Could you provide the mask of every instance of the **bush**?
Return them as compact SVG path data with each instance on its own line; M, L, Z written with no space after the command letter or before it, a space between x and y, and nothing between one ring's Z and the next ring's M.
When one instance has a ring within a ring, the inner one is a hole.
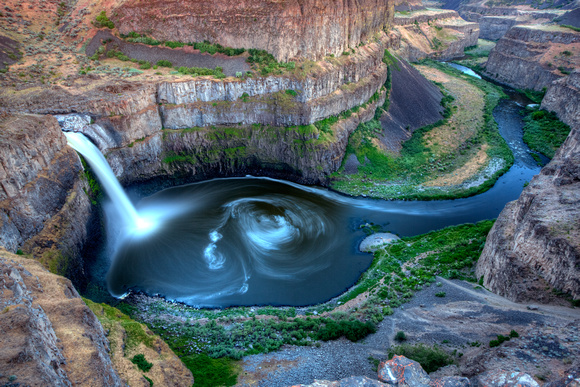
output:
M170 68L173 67L172 62L171 62L167 60L160 60L155 64L159 67L166 67Z
M439 292L434 294L436 295L434 296L439 297L444 297L446 296L446 292Z
M430 347L423 344L410 345L408 344L403 344L401 345L390 348L388 356L391 358L395 355L402 355L410 359L417 361L427 373L433 372L443 367L454 363L453 358L443 350L436 346Z
M406 334L402 331L398 331L395 336L394 339L397 341L401 342L407 340Z
M329 319L324 319L323 322L325 323L324 327L321 327L317 335L319 340L327 341L336 339L343 336L352 341L357 341L367 336L368 334L376 332L376 328L373 323L368 322L364 323L357 320L337 322Z
M237 384L237 376L233 369L232 360L225 358L213 359L203 354L197 355L186 356L181 359L187 368L191 370L197 387L230 386Z
M134 356L131 360L132 363L136 365L141 371L146 372L147 372L152 368L153 364L149 362L148 362L143 354L139 354Z
M93 24L95 27L100 28L105 27L110 29L114 29L114 23L110 20L108 18L106 14L106 11L101 11L101 12L96 18Z
M516 330L511 330L510 334L509 335L510 338L518 338L519 336L518 332L514 331Z

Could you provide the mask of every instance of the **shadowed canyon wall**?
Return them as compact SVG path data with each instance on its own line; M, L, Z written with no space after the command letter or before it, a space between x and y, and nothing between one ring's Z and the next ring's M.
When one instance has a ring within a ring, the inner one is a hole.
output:
M392 20L394 2L377 0L363 0L357 1L341 0L329 2L322 0L296 0L282 1L264 0L221 1L196 0L148 1L129 0L113 10L112 17L121 32L126 34L130 32L148 33L158 40L192 42L201 42L205 40L236 48L253 48L266 50L274 55L279 61L287 61L295 57L317 60L329 54L339 55L349 48L354 48L389 26Z

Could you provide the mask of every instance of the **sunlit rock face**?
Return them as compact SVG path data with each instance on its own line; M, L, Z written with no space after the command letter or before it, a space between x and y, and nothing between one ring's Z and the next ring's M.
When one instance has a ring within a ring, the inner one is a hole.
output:
M146 1L131 0L114 9L112 19L119 28L120 32L126 34L133 31L140 33L148 32L158 40L193 42L201 42L205 40L234 48L253 48L266 50L274 55L277 60L287 61L295 57L317 60L329 54L339 55L344 51L372 38L377 33L388 27L392 19L394 1L364 0L355 2L346 0L332 1L321 0L303 1L296 0L286 1L261 0L225 1L192 0L154 1Z

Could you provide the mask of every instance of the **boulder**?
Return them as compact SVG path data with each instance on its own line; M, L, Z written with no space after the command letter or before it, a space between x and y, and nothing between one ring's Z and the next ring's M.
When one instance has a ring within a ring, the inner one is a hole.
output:
M379 380L386 383L391 386L425 387L430 385L430 378L418 362L409 359L404 356L395 356L390 360L385 362L381 362L378 369L378 374Z

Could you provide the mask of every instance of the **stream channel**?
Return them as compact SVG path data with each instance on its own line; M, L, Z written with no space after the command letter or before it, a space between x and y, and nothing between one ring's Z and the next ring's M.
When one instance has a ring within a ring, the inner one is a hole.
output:
M417 235L448 226L496 218L507 202L517 199L526 183L540 170L522 139L521 106L513 93L511 100L502 100L493 112L501 134L507 141L515 157L514 165L486 193L463 199L436 201L390 201L347 197L319 187L307 187L283 181L257 177L217 179L163 190L141 200L136 206L140 214L156 224L155 228L143 233L124 233L114 228L119 224L105 203L108 235L122 235L110 243L99 264L93 273L93 278L103 277L108 268L107 287L112 295L120 297L132 290L161 295L168 299L199 307L225 307L243 305L304 306L324 302L340 294L353 285L372 262L372 255L357 250L365 235L360 226L370 222L382 226L383 230L402 236Z

